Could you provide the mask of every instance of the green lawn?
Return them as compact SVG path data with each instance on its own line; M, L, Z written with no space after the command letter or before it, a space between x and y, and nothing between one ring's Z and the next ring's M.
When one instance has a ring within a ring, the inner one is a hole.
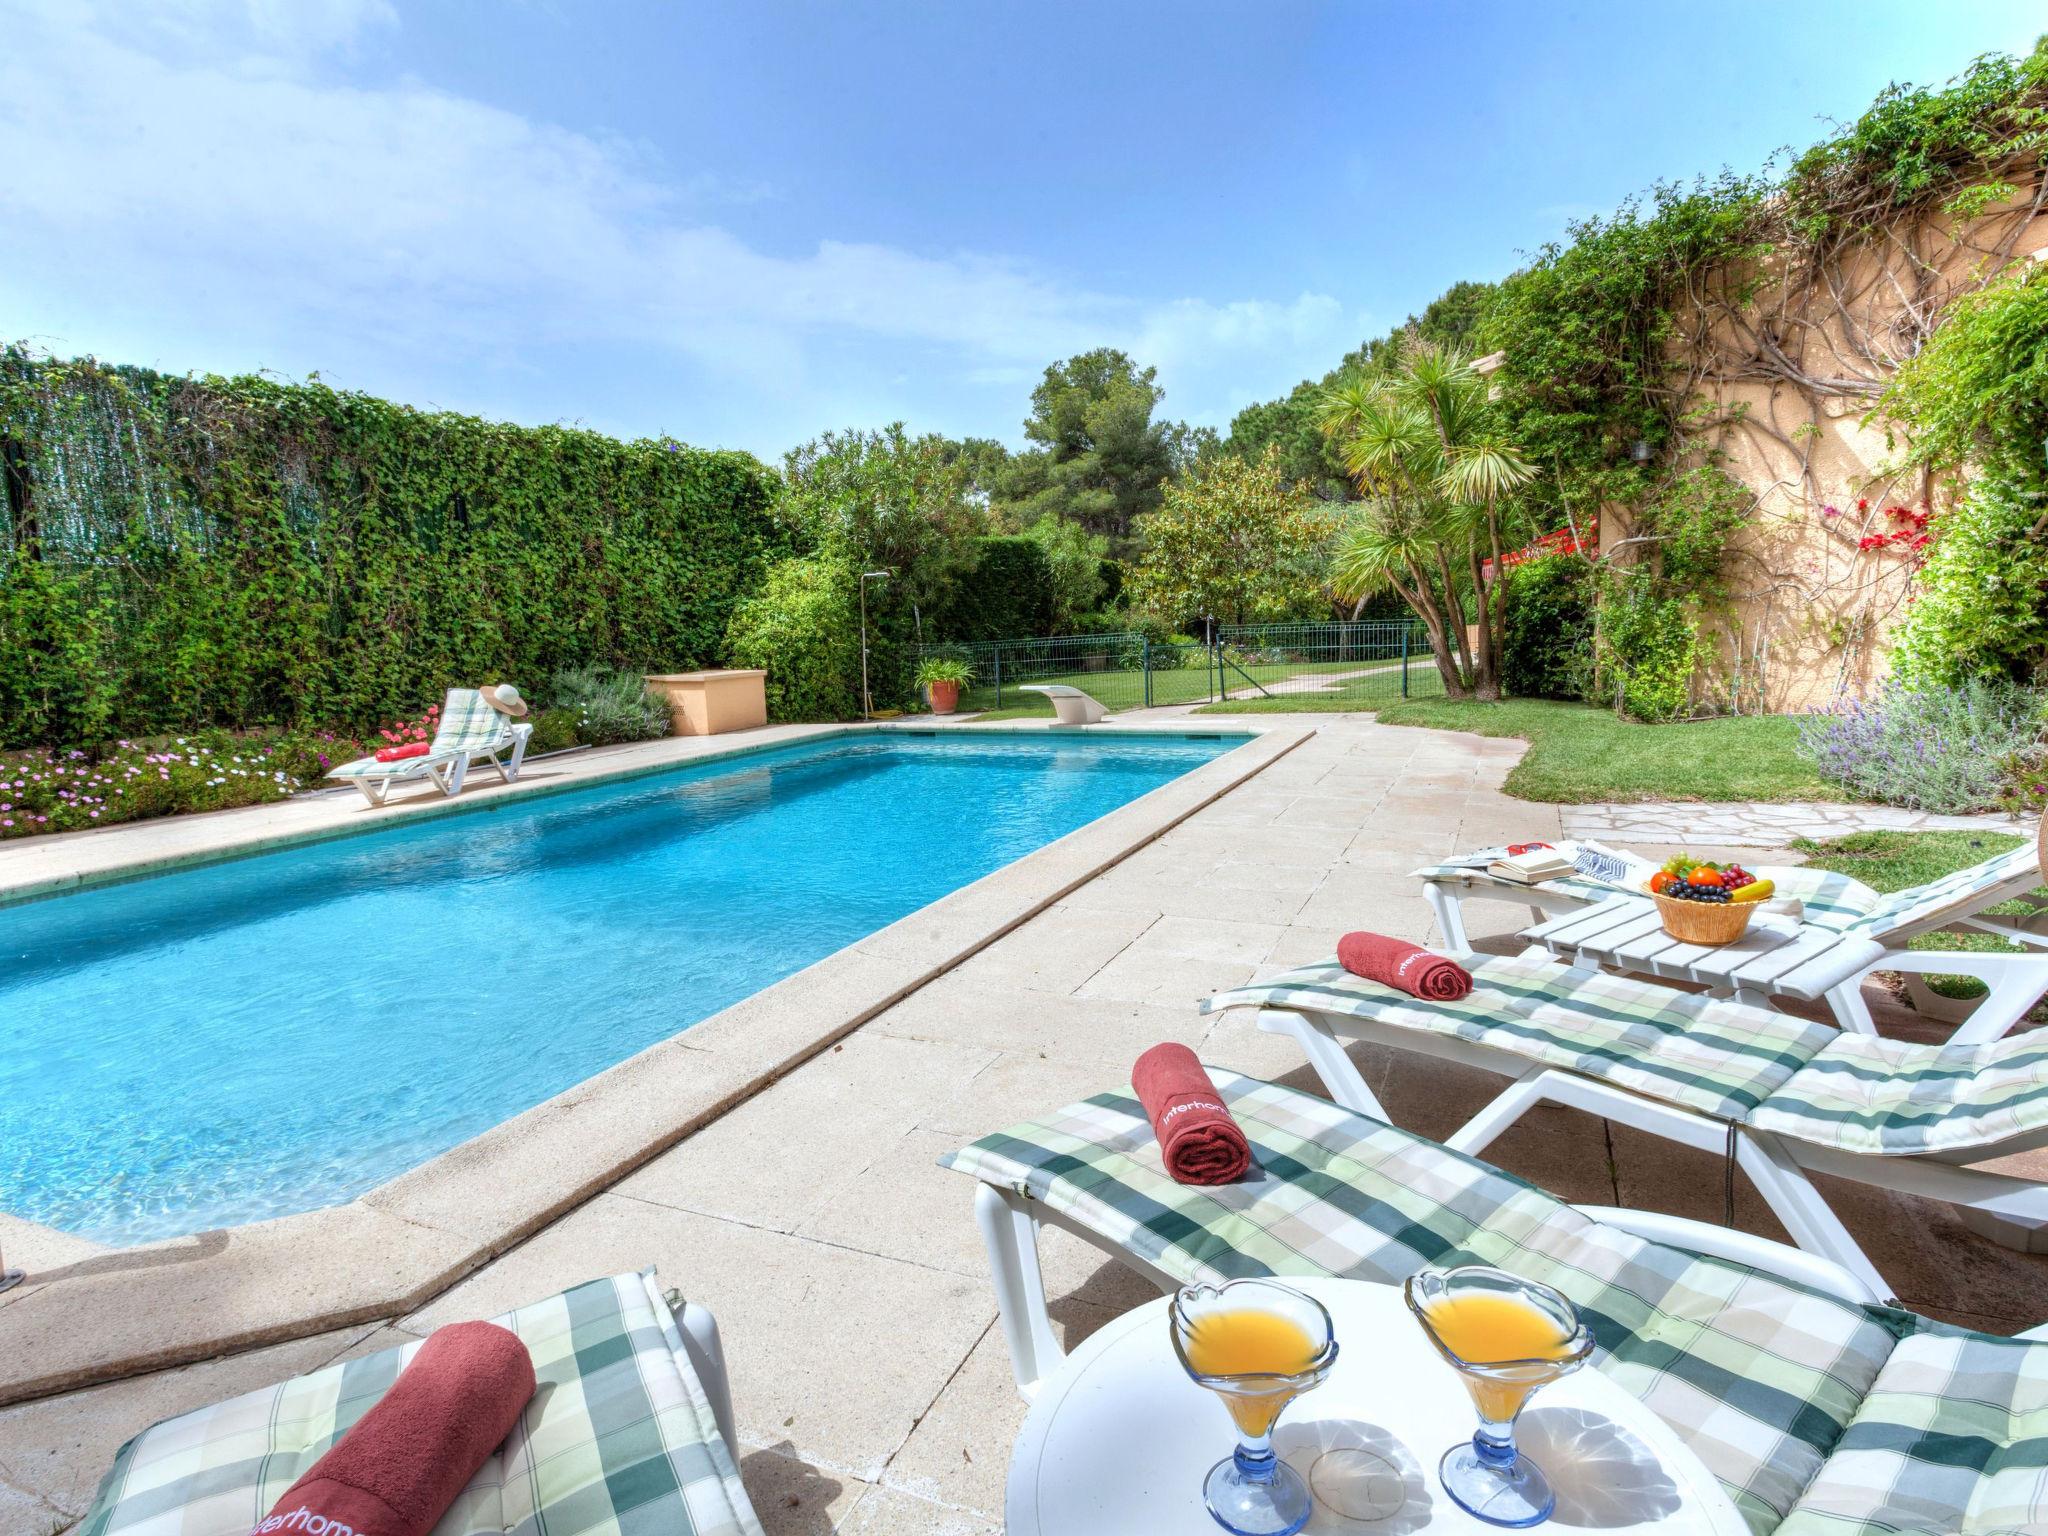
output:
M1331 678L1343 690L1341 694L1287 694L1214 705L1210 709L1266 711L1364 710L1400 698L1400 661L1242 661L1226 669L1225 684L1232 693L1251 692L1255 686L1270 688L1296 678ZM1089 693L1113 713L1146 707L1145 676L1141 671L1104 669L1025 678L1026 684L1068 685ZM995 690L984 680L962 693L960 711L979 711L981 719L1045 718L1053 712L1042 696L1023 693L1018 684L1004 681L1002 709L994 709ZM1192 703L1210 698L1215 688L1215 670L1199 665L1151 672L1151 707ZM1410 684L1413 694L1440 694L1442 685L1433 665L1410 663Z
M1967 831L1906 832L1883 830L1856 833L1824 841L1797 839L1791 847L1808 855L1807 866L1846 874L1884 894L1927 882L2015 848L2024 840L2018 835ZM1921 950L1961 950L1998 953L2019 952L2021 946L1982 932L1936 932L1911 940L1908 947ZM1949 996L1968 997L1982 995L1984 985L1972 977L1928 976L1929 988ZM2019 916L2029 914L2048 901L2048 892L2036 891L2032 896L1992 907L1993 913Z
M1474 701L1413 700L1379 705L1376 715L1382 723L1474 732L1486 736L1527 738L1532 747L1505 781L1508 794L1532 801L1567 803L1672 799L1714 801L1838 800L1844 797L1796 753L1797 723L1791 717L1747 716L1654 726L1625 722L1602 708L1545 700Z

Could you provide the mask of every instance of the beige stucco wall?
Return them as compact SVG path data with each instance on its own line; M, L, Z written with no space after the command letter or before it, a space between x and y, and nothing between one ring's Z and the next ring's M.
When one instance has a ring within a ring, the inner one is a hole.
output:
M1891 469L1899 456L1882 423L1868 419L1877 394L1915 342L1914 314L1930 314L1995 266L2048 255L2048 214L2036 214L2030 202L1999 207L1958 229L1930 220L1880 246L1844 257L1818 291L1819 301L1787 305L1786 273L1772 272L1737 317L1703 323L1676 355L1715 360L1696 398L1705 424L1693 436L1691 459L1711 457L1758 496L1753 522L1731 543L1726 575L1734 600L1727 611L1706 618L1720 661L1702 682L1703 704L1788 712L1825 704L1842 692L1862 694L1886 676L1886 653L1912 593L1914 559L1899 546L1859 551L1858 538L1899 526L1883 513L1892 505L1940 510L1954 488ZM1831 381L1828 390L1813 391L1743 362L1778 348L1808 376ZM1603 552L1630 532L1627 508L1610 508L1601 523Z

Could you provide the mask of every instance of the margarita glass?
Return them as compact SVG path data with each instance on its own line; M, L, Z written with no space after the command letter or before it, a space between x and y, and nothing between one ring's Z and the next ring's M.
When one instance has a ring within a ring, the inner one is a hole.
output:
M1542 1471L1514 1446L1514 1422L1529 1398L1541 1387L1577 1369L1589 1355L1595 1342L1568 1299L1553 1289L1493 1268L1471 1266L1412 1274L1404 1288L1405 1299L1437 1351L1459 1372L1479 1414L1479 1427L1470 1442L1452 1446L1439 1463L1440 1480L1453 1501L1487 1523L1517 1527L1535 1525L1550 1517L1556 1499Z
M1291 1536L1306 1524L1313 1510L1312 1494L1301 1476L1278 1459L1271 1445L1272 1428L1291 1400L1323 1382L1338 1354L1331 1319L1320 1301L1269 1280L1245 1279L1218 1286L1191 1285L1175 1294L1168 1313L1174 1351L1192 1379L1217 1394L1237 1427L1240 1441L1234 1452L1213 1467L1204 1482L1205 1503L1213 1519L1236 1536Z

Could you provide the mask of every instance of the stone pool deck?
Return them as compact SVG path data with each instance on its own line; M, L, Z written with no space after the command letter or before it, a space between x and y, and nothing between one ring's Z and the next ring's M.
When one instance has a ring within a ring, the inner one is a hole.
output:
M1344 929L1365 924L1428 940L1430 916L1406 870L1461 846L1561 834L1558 810L1507 799L1498 788L1523 743L1376 725L1363 716L1264 716L1292 746L1119 861L1085 878L961 962L873 1012L858 1027L417 1307L309 1337L0 1409L0 1536L47 1536L80 1515L119 1443L158 1418L606 1273L646 1265L720 1316L732 1373L745 1478L770 1533L996 1533L1011 1440L1021 1420L970 1209L971 1183L934 1166L939 1153L988 1130L1126 1080L1132 1057L1158 1039L1181 1039L1218 1065L1314 1087L1294 1047L1235 1013L1204 1020L1194 1009L1202 994L1328 953ZM1973 1237L1945 1207L1833 1182L1826 1192L1913 1306L1961 1322L2010 1331L2048 1318L2048 1263ZM1719 1161L1554 1107L1529 1116L1488 1155L1568 1198L1719 1219ZM1496 1091L1498 1080L1410 1055L1362 1051L1360 1061L1397 1121L1429 1134L1446 1134ZM1053 1313L1070 1343L1151 1294L1146 1286L1080 1243L1051 1232L1045 1248ZM1485 902L1467 909L1474 925L1516 926L1516 909ZM1746 1189L1737 1211L1747 1229L1783 1236Z

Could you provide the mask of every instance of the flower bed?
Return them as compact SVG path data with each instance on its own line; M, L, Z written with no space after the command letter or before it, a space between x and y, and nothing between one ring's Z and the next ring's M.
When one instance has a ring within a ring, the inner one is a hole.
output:
M363 754L360 742L330 733L257 732L241 734L222 731L148 741L118 741L96 752L81 748L0 753L0 840L282 800L318 782L331 766Z

